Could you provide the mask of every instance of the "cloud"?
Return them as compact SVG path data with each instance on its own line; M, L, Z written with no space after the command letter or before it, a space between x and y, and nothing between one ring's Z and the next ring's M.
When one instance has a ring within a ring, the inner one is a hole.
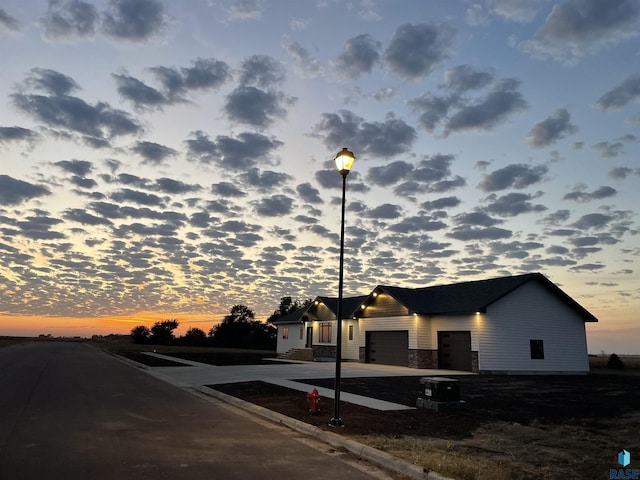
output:
M284 195L277 194L270 197L265 197L258 201L252 202L258 214L269 217L283 216L291 212L293 203L293 199Z
M265 163L269 161L274 150L281 146L282 142L258 133L246 132L239 134L236 139L228 136L219 136L213 141L202 131L191 132L194 138L185 141L188 152L188 157L192 157L203 163L215 163L223 167L240 170L246 170L255 166L260 162Z
M234 184L227 182L220 182L212 185L211 189L212 193L214 193L223 197L241 197L246 196L246 192L241 190Z
M312 57L308 50L297 42L290 42L286 40L283 43L283 47L286 49L293 60L295 71L301 76L305 78L312 78L321 73L322 69L320 62L318 59Z
M118 93L128 100L134 103L135 107L139 109L151 107L161 107L170 101L159 91L154 88L147 85L141 81L131 76L119 74L111 74L116 81Z
M489 130L506 120L511 115L525 109L529 106L519 91L520 81L512 78L505 78L496 82L490 92L484 97L474 103L463 106L446 122L444 132L445 136L454 133L467 130Z
M370 34L361 34L346 41L342 51L332 64L339 75L351 79L357 78L363 74L367 74L371 72L375 64L379 62L382 44L374 39Z
M64 160L56 162L54 164L65 171L76 175L80 177L84 177L88 174L93 170L93 163L85 160L77 160Z
M385 203L374 208L367 212L367 216L372 218L389 219L396 219L401 216L402 211L402 207L400 205Z
M17 205L34 198L52 194L48 189L42 186L33 184L5 175L0 175L0 205Z
M123 202L127 201L143 205L156 206L163 205L163 200L159 196L139 191L126 188L124 188L111 194L112 199L117 202Z
M614 218L608 215L597 213L593 213L584 215L579 219L571 225L581 230L596 229L601 229L607 226L607 224Z
M609 186L602 186L595 190L591 192L585 192L584 187L580 186L571 192L564 195L562 200L572 200L582 202L587 202L593 200L607 198L615 196L617 194L617 190Z
M199 191L203 188L198 185L191 185L178 180L163 177L156 180L155 185L158 191L169 194L180 194Z
M513 217L525 213L535 212L540 213L547 210L546 206L539 204L533 204L530 200L537 198L532 195L514 192L498 197L495 194L488 197L491 202L485 209L490 213L505 217Z
M44 27L44 38L48 40L62 40L71 37L93 37L99 22L99 14L95 6L89 3L78 0L69 0L64 2L56 1L50 1L47 13L43 17L39 19L39 24Z
M328 113L322 114L321 120L315 127L315 132L320 135L324 133L323 141L328 148L335 149L349 145L356 155L380 157L385 158L409 151L417 136L415 129L407 124L403 120L395 118L392 114L388 115L384 122L367 122L346 109L332 114Z
M228 8L228 15L231 20L257 20L261 18L262 12L260 6L256 0L237 0Z
M17 19L8 14L4 9L0 9L0 33L3 30L12 31L16 31L19 29L20 25Z
M263 88L267 88L282 83L284 79L284 72L281 63L273 57L266 55L253 55L242 61L240 76L239 80L241 85L254 85Z
M578 127L571 123L571 118L569 112L565 109L558 109L553 115L542 121L535 124L530 130L527 136L528 144L533 147L541 147L548 146L560 139L564 138L568 134L572 134L578 132Z
M625 153L624 150L624 144L621 142L610 142L604 141L594 144L592 147L599 153L600 157L605 159L617 157Z
M143 141L139 141L130 149L142 157L143 157L143 164L149 164L158 165L163 163L168 158L177 155L177 151L168 147L153 142Z
M463 241L478 240L495 240L505 238L510 238L512 235L512 231L496 227L490 227L484 228L465 225L466 226L456 227L450 232L446 234L446 236L452 238Z
M408 100L407 103L412 108L414 112L419 114L419 121L422 127L429 132L433 132L442 120L446 118L452 108L460 104L460 99L458 95L441 96L437 96L430 93L426 93L418 97Z
M94 226L99 225L112 225L111 221L107 219L93 215L87 212L83 209L76 208L74 209L69 209L64 212L63 216L66 220L73 221L77 222L84 225L90 225Z
M32 130L22 127L15 126L11 127L0 127L0 145L7 142L20 141L24 140L29 141L34 140L38 136L37 133Z
M464 64L444 71L445 83L444 87L456 93L461 93L473 90L481 89L490 85L495 80L495 76L492 72L484 70L480 70L470 65Z
M528 23L533 21L539 10L546 0L492 0L489 4L492 12L507 20L519 23Z
M463 213L459 214L453 217L453 221L458 225L470 225L475 226L490 227L504 222L501 220L495 219L491 217L485 213L480 211L475 211L477 212Z
M391 41L383 57L386 64L392 72L404 78L412 80L427 76L434 70L437 65L447 57L455 36L455 30L446 25L410 24L404 24L397 28Z
M420 203L420 207L428 211L435 210L440 210L446 208L452 208L460 205L461 201L458 197L454 196L440 198L432 201L426 201L421 204Z
M79 90L80 86L70 77L54 70L41 68L32 68L24 81L24 85L37 90L41 90L53 96L63 96L68 95L74 91Z
M605 111L617 110L623 108L635 99L640 99L640 75L634 74L628 77L618 86L602 95L594 104Z
M308 183L304 183L297 185L296 190L301 199L305 202L313 204L320 204L325 202L320 196L319 190L315 188Z
M35 240L45 240L62 239L67 237L63 233L50 230L54 226L60 224L62 220L44 215L44 213L40 215L28 217L24 220L16 222L16 226L20 228L20 235Z
M526 52L539 57L550 57L558 61L570 63L575 62L585 56L596 52L607 46L615 44L625 39L637 36L636 22L640 16L640 6L636 0L603 1L597 0L568 0L554 6L541 29L534 36L531 40L524 42L523 47Z
M252 86L240 86L235 89L227 96L224 108L226 113L231 120L261 128L265 128L272 124L276 119L285 117L287 111L282 107L287 100L284 94L276 92L268 92Z
M163 3L158 0L109 0L109 10L103 13L102 24L102 28L105 34L117 40L122 40L134 42L140 42L145 41L164 30L168 24L168 18L164 11Z
M613 167L609 172L609 177L616 179L625 179L631 175L636 175L640 176L640 168L633 169L626 167Z
M281 186L291 178L288 174L280 172L268 171L261 171L257 168L254 167L243 173L237 176L240 183L256 187L261 190L273 191L276 188Z
M382 166L369 168L367 175L367 180L376 185L384 186L388 186L398 182L410 175L414 168L412 164L402 161L396 161Z
M531 167L523 164L512 164L494 171L489 174L486 174L481 182L478 186L482 191L489 192L503 190L509 188L514 188L521 189L542 181L548 170L548 166L540 165Z
M398 233L412 233L424 231L435 231L443 229L447 227L445 223L430 216L426 215L422 215L420 216L415 216L407 217L395 224L389 226L387 230Z

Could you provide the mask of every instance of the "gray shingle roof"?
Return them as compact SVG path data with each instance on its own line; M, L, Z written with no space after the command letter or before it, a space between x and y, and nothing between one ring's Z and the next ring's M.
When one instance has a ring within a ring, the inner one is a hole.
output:
M585 321L594 322L598 321L595 317L539 272L528 274L452 284L419 288L406 288L380 285L376 289L385 291L406 307L411 313L428 314L468 314L476 312L486 312L487 307L511 292L528 282L533 281L539 282L577 312Z

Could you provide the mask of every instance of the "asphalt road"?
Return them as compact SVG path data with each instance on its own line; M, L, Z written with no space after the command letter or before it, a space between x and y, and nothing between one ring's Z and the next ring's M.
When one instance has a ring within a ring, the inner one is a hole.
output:
M226 479L340 479L351 480L372 478L371 474L345 463L326 446L316 444L285 428L256 421L245 414L239 414L225 405L195 395L157 379L89 345L80 343L32 342L0 349L0 480L63 479L67 480L136 479L173 480Z

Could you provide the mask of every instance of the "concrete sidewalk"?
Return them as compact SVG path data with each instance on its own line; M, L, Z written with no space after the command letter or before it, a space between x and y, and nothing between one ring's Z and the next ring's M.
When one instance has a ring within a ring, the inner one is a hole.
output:
M176 386L197 388L207 385L256 381L262 381L308 393L314 386L298 382L294 379L335 378L335 362L292 362L284 361L280 364L223 366L216 366L182 359L162 354L147 352L147 355L179 362L191 367L147 367L149 373ZM341 378L413 376L473 375L469 372L433 369L418 369L389 365L367 364L352 362L343 362L341 369ZM340 399L354 404L378 410L406 410L414 408L407 406L341 391ZM334 390L315 386L323 398L334 399Z

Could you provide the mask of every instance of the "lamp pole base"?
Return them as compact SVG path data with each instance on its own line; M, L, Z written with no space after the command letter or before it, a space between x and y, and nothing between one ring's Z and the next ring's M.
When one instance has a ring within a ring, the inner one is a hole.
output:
M332 418L330 421L329 426L334 427L345 427L341 418Z

